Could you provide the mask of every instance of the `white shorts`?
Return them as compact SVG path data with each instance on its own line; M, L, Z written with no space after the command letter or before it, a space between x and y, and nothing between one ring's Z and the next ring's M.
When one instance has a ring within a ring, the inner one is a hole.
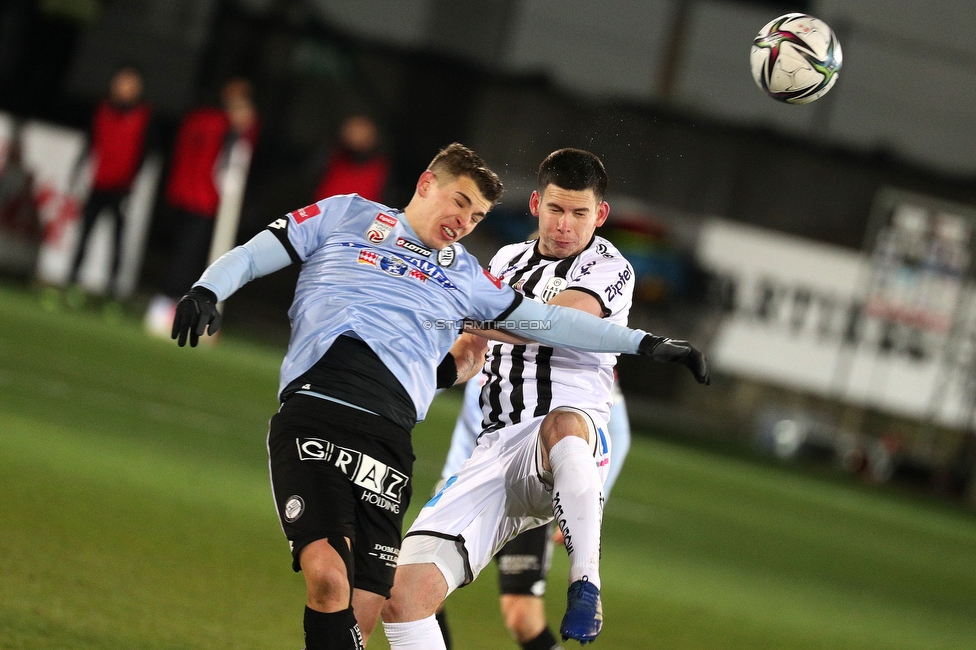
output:
M511 426L483 434L471 456L424 507L404 538L397 565L434 563L448 582L448 593L471 582L506 543L522 532L548 522L553 518L551 495L552 488L551 475L542 469L542 448L538 434L544 415ZM602 481L606 480L609 469L611 448L606 424L591 411L562 406L558 410L573 410L583 415L593 427L590 441Z

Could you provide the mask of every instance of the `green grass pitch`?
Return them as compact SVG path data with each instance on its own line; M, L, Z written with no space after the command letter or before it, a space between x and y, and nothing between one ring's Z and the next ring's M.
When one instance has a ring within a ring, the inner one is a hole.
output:
M229 337L215 348L179 349L174 343L148 339L133 320L110 326L94 314L43 312L34 293L0 287L0 649L301 649L302 578L290 571L288 552L272 508L264 445L268 417L274 412L280 350L251 346ZM976 649L976 515L955 506L826 478L639 435L606 511L603 556L605 627L594 648L721 649ZM493 567L472 585L453 594L447 605L458 649L513 648L499 617ZM416 499L406 520L411 521L437 477L459 402L459 392L439 397L428 420L415 430ZM548 612L554 628L561 617L566 584L566 554L557 551L550 582ZM379 628L369 647L388 647Z

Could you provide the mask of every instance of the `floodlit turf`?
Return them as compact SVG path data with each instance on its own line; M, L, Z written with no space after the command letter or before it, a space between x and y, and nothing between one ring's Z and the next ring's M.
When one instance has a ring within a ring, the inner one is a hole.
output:
M267 421L274 410L280 350L249 346L230 337L214 349L184 349L145 337L134 320L110 327L96 313L45 313L33 293L0 286L0 649L300 649L303 581L289 570L289 557L271 505L264 446ZM594 648L723 649L976 649L976 514L949 505L808 475L643 436L637 440L606 511L603 572L606 625ZM498 616L492 567L475 584L452 595L448 607L458 649L512 648ZM411 520L438 473L460 395L452 392L436 401L429 420L415 431L417 501L407 519ZM566 585L564 556L557 551L550 587L549 618L558 627ZM378 630L369 647L388 647Z

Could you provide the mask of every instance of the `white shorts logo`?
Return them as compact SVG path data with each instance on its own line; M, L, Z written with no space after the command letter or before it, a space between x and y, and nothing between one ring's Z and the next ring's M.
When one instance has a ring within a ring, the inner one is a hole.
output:
M292 523L302 516L305 506L303 499L297 495L293 495L287 501L284 508L284 518L288 523Z

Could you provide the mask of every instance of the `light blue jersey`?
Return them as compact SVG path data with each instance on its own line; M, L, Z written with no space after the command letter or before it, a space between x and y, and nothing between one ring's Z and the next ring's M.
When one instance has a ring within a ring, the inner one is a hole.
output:
M515 291L486 274L477 260L458 243L438 252L424 246L401 212L352 194L327 198L275 221L268 228L287 249L292 261L303 263L289 315L292 329L288 350L281 368L279 392L319 361L341 333L365 341L400 382L415 404L418 420L423 420L435 392L436 368L460 333L463 319L488 320L504 317L517 300ZM213 291L222 300L249 279L288 264L288 258L280 258L280 264L263 265L261 260L245 260L245 266L258 266L260 271L226 271L230 263L217 261L197 284ZM249 257L273 256L274 251L262 252L252 244Z

